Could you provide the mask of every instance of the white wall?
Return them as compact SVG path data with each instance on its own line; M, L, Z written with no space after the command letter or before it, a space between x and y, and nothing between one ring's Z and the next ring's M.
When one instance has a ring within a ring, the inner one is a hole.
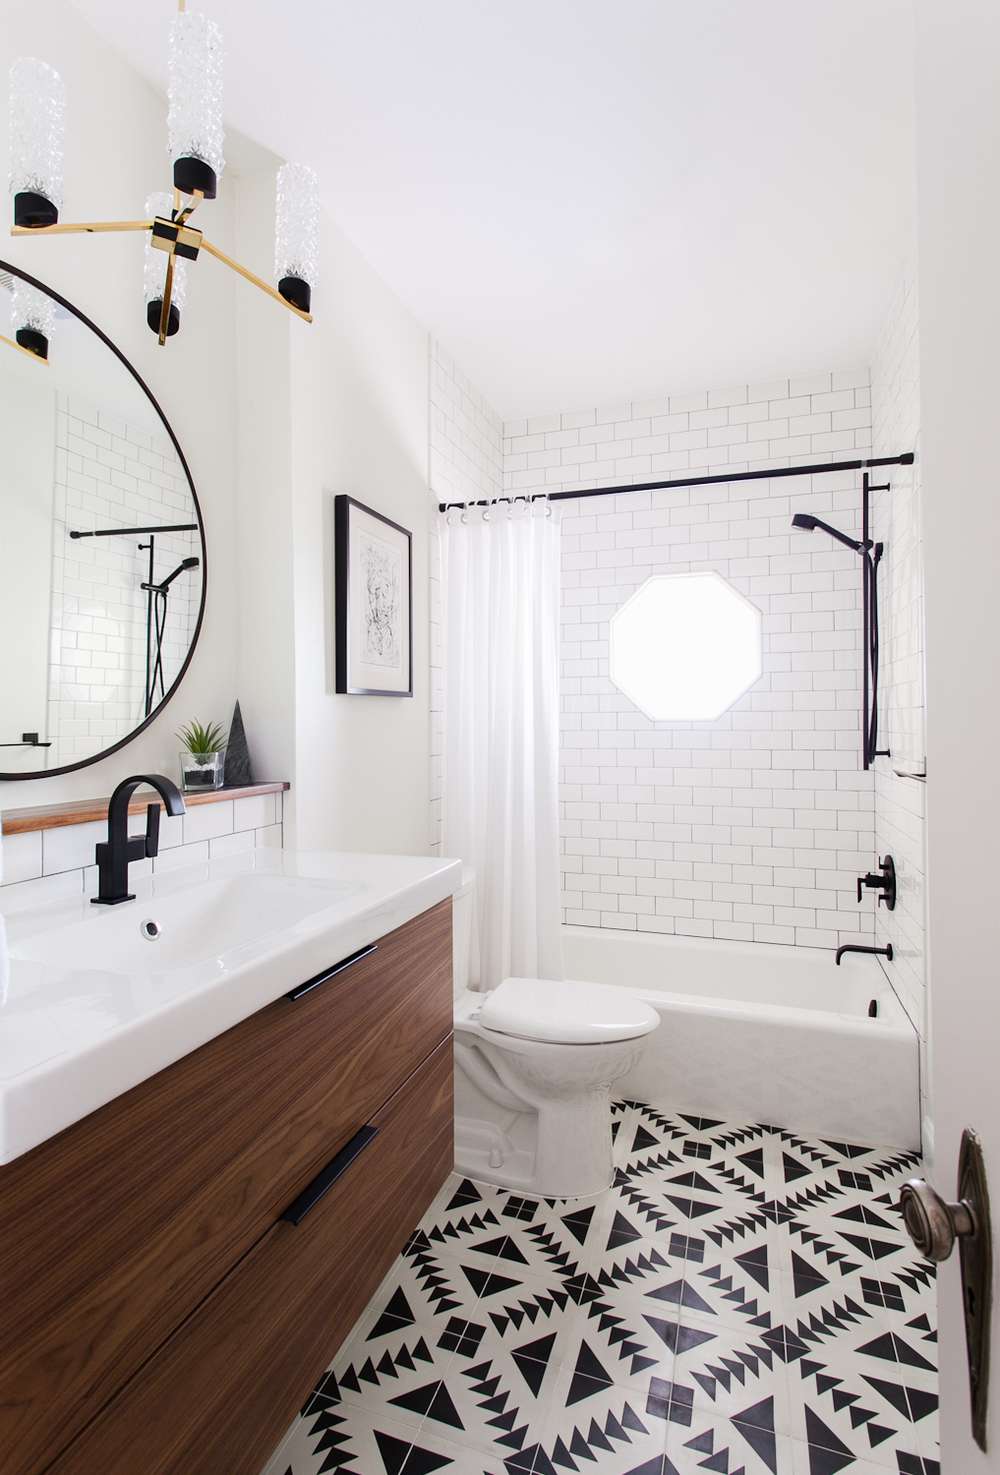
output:
M981 1133L992 1202L994 1254L996 1258L1000 1172L1000 1076L998 1072L1000 921L997 893L1000 793L993 747L1000 724L1000 690L996 661L1000 575L1000 474L997 463L996 411L1000 300L997 252L1000 224L997 166L1000 150L1000 7L977 0L918 0L916 73L922 470L927 624L927 853L928 941L935 1148L932 1166L934 1186L949 1200L954 1197L958 1149L963 1127ZM975 1448L970 1433L962 1290L957 1251L940 1270L942 1468L951 1475L982 1475L996 1470L1000 1420L1000 1284L993 1274L990 1453Z
M234 527L236 393L234 367L236 293L251 290L211 260L200 261L189 273L189 296L182 332L162 350L146 325L142 294L142 240L135 235L4 239L0 254L62 292L105 330L133 362L160 401L187 455L205 515L209 553L209 586L205 625L194 660L179 694L126 752L64 777L6 783L0 787L0 806L5 808L106 793L125 772L155 770L177 774L175 729L189 717L228 721L236 693L235 655L237 620ZM0 77L18 55L36 55L60 70L67 88L66 185L64 219L139 218L149 189L170 183L165 141L165 101L102 42L66 0L9 0L0 32ZM223 247L236 250L232 227L235 178L226 172L221 200L205 207L205 224ZM7 177L6 128L0 131L0 176ZM58 356L58 321L51 354Z
M235 454L238 486L235 537L238 585L237 687L256 779L292 779L295 761L294 636L290 445L292 435L289 376L292 335L310 331L259 293L247 288L236 299L236 362L237 410ZM274 160L264 155L241 175L236 205L237 236L246 259L266 264L273 249Z
M873 536L887 545L879 576L880 638L880 747L889 747L891 756L877 759L875 766L875 852L881 857L891 853L897 872L897 903L893 912L876 909L876 934L879 945L892 944L894 957L881 962L921 1039L921 1084L925 1147L930 1147L931 1131L927 1051L925 782L908 775L924 772L926 750L924 676L924 557L920 446L920 349L918 287L914 268L909 265L901 272L872 361L873 454L891 454L900 449L912 449L918 454L914 465L891 470L891 492L873 494Z
M295 670L295 782L289 806L289 843L302 848L327 847L424 853L427 847L429 744L428 640L428 542L431 507L427 486L428 423L427 334L328 217L323 222L316 324L310 332L291 322L290 386ZM345 492L412 531L413 698L393 698L335 695L334 686L333 498Z

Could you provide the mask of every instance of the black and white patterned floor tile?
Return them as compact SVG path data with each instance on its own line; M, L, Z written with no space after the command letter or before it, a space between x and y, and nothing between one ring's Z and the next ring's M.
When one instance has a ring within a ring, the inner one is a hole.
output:
M900 1184L917 1169L916 1155L808 1139L774 1127L664 1114L644 1104L621 1102L615 1108L617 1179L608 1194L588 1202L538 1200L454 1177L445 1185L263 1475L559 1475L576 1471L599 1475L938 1475L934 1271L911 1249L896 1207Z

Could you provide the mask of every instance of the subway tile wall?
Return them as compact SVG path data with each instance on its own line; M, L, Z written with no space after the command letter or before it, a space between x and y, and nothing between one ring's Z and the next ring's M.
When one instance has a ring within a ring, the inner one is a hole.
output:
M918 453L914 467L893 469L891 492L874 495L873 534L887 543L881 585L882 737L892 756L877 760L875 775L875 842L878 855L893 854L897 872L898 896L894 912L877 911L876 933L879 944L893 943L894 959L882 964L921 1038L924 1133L931 1116L926 1091L927 979L925 936L925 783L908 775L924 772L925 744L923 562L919 444L920 415L918 305L915 272L903 272L879 339L872 365L873 441L875 455L912 448Z
M70 763L120 739L142 719L145 683L146 597L139 585L149 577L148 553L137 546L146 539L124 537L70 540L68 531L194 521L194 511L184 472L166 435L149 432L78 398L57 396L48 736L54 745L43 753L47 768ZM163 646L164 686L168 691L187 653L200 602L201 575L196 571L182 575L171 585ZM161 579L183 559L200 551L196 532L157 535L153 578Z
M283 797L280 793L249 796L190 807L184 815L175 819L161 813L160 830L160 853L156 858L132 863L130 875L153 874L263 846L281 848L283 841ZM107 838L107 822L95 822L2 837L2 883L0 887L0 911L9 911L66 896L96 894L98 877L93 855L97 843ZM129 833L140 834L146 829L144 813L129 817Z
M859 533L859 480L850 475L729 485L563 502L562 858L565 920L583 925L825 947L873 940L874 902L856 905L856 878L875 858L875 780L859 767L860 579L856 557L817 535L792 532L793 512L806 509ZM872 397L868 369L833 371L522 419L499 426L496 414L436 344L432 352L431 490L435 501L583 488L863 456L872 448ZM765 644L763 677L718 723L653 723L613 686L608 675L609 617L650 574L705 569L719 572L762 610ZM433 775L432 845L440 847L442 773L440 587L432 589ZM904 419L883 425L880 453L909 447ZM901 643L885 658L912 672Z
M562 855L565 921L588 926L822 947L870 939L874 918L856 905L856 876L871 865L874 829L872 778L859 767L860 571L857 557L818 534L793 532L792 514L807 509L857 533L861 498L856 475L684 488L563 502L562 775ZM869 371L859 368L617 404L505 424L505 487L513 495L782 466L869 454L871 442ZM714 570L758 606L763 618L763 675L747 695L715 723L652 722L612 684L607 670L610 616L650 575Z

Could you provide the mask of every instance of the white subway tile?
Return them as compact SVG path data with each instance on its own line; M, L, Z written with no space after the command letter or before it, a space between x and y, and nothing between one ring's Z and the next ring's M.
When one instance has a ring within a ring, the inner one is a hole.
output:
M187 845L232 833L234 826L233 817L234 801L228 800L189 807L183 817L183 845Z
M94 863L96 845L107 838L107 822L95 822L68 826L42 831L42 847L43 875L49 875L81 868Z
M153 861L154 874L179 869L209 860L209 842L204 840L199 842L182 844L158 855Z
M6 885L0 888L0 914L12 914L21 910L80 895L82 891L82 869L76 869Z
M253 831L249 830L220 835L209 839L209 855L212 859L253 850L255 846L255 835Z
M8 885L42 876L42 831L6 835L0 840L0 885Z

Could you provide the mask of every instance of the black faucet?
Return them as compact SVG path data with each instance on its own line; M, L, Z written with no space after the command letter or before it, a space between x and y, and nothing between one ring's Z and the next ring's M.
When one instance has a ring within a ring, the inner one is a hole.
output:
M170 816L179 816L185 812L185 803L176 785L164 776L153 774L132 776L121 782L114 791L109 802L108 817L108 840L96 845L95 858L99 873L99 893L91 899L94 904L113 905L134 899L134 894L128 892L128 866L131 861L156 856L158 852L160 808L159 802L147 805L145 836L133 838L128 837L128 812L134 790L145 783L157 790Z
M889 961L893 961L894 953L892 944L888 943L884 948L860 945L843 945L837 948L835 962L838 967L841 963L842 957L846 954L853 953L883 956Z

